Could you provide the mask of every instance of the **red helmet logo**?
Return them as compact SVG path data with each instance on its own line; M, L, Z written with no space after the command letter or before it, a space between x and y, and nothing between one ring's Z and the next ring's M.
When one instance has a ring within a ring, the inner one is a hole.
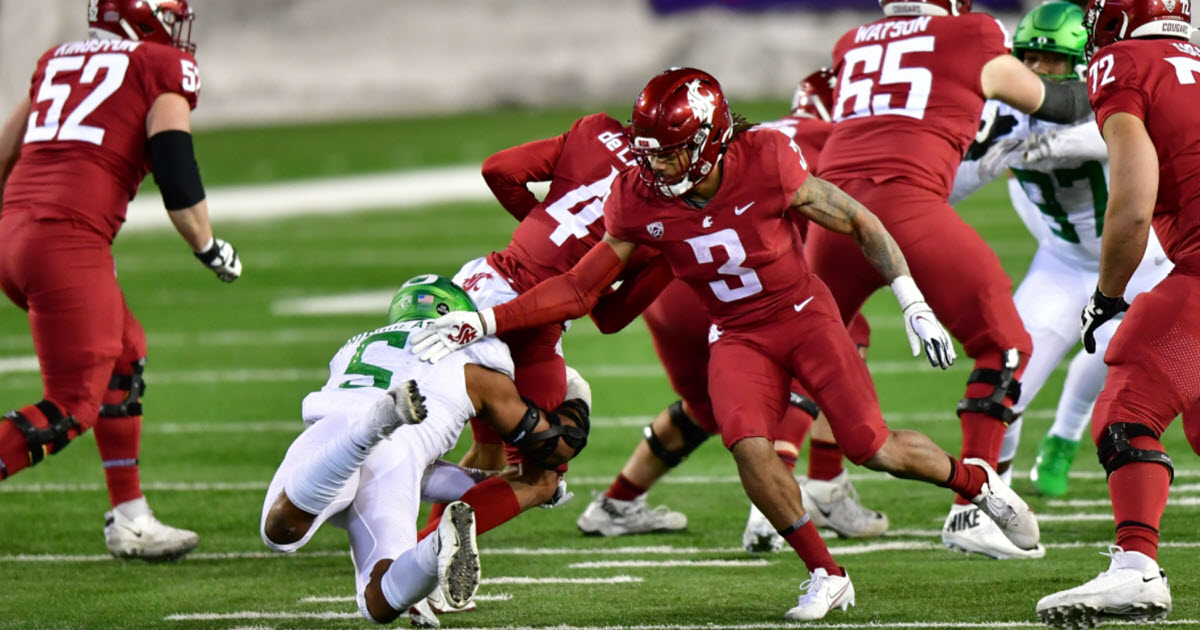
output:
M115 36L124 39L155 42L174 46L194 54L195 46L191 41L191 29L194 13L186 0L89 0L88 11L89 27L92 37Z
M1086 52L1088 58L1102 47L1127 38L1151 37L1175 37L1187 40L1191 33L1191 0L1091 0L1085 12L1084 23L1089 35Z
M837 79L831 68L822 68L807 76L799 83L794 93L791 106L792 115L817 118L828 122L832 120L830 111Z
M970 11L973 0L878 0L886 16L933 15L940 16L951 15L956 16Z

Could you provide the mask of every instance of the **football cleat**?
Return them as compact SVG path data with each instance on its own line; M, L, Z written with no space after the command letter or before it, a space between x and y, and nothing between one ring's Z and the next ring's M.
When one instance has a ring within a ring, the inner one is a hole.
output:
M1037 617L1048 625L1059 628L1092 628L1107 620L1137 623L1164 621L1172 609L1172 599L1165 572L1160 569L1156 561L1138 552L1125 552L1121 547L1113 545L1106 554L1111 557L1110 568L1085 584L1044 597L1036 604Z
M849 479L848 472L844 470L837 477L828 481L809 479L803 482L801 486L804 509L810 515L815 527L832 529L839 537L846 538L879 537L888 529L889 523L887 516L879 512L864 507L860 502L856 491Z
M651 508L647 506L645 494L631 501L623 501L610 498L601 493L594 498L577 520L577 526L586 535L612 536L659 532L670 532L681 531L687 527L687 516L680 512L674 511L662 505Z
M976 505L953 505L941 532L943 544L951 550L984 555L996 559L1033 559L1045 557L1045 548L1040 544L1029 550L1024 550L1017 547L1004 535L993 521L985 516Z
M471 506L461 501L454 501L447 506L437 530L439 538L438 563L438 580L440 589L447 603L456 608L464 607L474 596L480 581L480 566L478 550L476 544L476 528L474 510Z
M118 505L105 514L104 534L107 547L111 555L118 558L136 558L148 561L164 561L180 559L198 546L199 538L195 532L166 525L155 518L144 497Z
M979 507L981 511L997 524L1002 533L1019 549L1030 550L1037 547L1040 537L1040 531L1036 517L1025 501L1005 484L994 470L986 461L976 458L969 458L962 461L966 465L978 465L987 472L987 481L982 487L980 494L971 499L971 503Z
M778 552L787 543L757 507L751 502L748 520L743 534L742 545L749 553Z
M370 415L370 429L382 439L391 435L399 426L407 424L420 424L428 414L424 403L425 399L421 394L415 381L409 380L391 388L373 404Z
M806 592L800 597L797 605L785 613L784 618L791 620L818 620L824 618L829 611L836 608L844 611L855 604L855 593L854 588L848 576L830 576L824 568L817 568L805 582L801 583L800 588Z
M441 626L440 621L433 610L427 598L419 601L410 607L409 614L411 625L415 627L428 628L437 628ZM440 588L434 591L436 594Z
M1054 435L1047 435L1040 444L1034 465L1030 470L1030 478L1038 492L1045 496L1058 497L1066 494L1068 486L1068 474L1080 442L1070 440Z
M451 606L446 600L443 590L439 587L434 590L425 600L432 612L436 614L449 614L474 611L477 607L476 603L473 598L467 602L464 606L458 607Z

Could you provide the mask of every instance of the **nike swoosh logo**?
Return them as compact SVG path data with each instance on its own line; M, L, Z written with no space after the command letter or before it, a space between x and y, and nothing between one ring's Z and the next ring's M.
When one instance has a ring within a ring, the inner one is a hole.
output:
M815 296L809 296L811 297L801 303L793 305L794 311L799 312L804 309L806 305L813 300Z
M739 207L735 207L734 213L739 216L742 214L752 206L756 203L753 201L743 206Z
M1142 580L1145 583L1150 582L1156 579L1159 579L1158 576L1153 576L1155 577L1147 578L1143 577Z

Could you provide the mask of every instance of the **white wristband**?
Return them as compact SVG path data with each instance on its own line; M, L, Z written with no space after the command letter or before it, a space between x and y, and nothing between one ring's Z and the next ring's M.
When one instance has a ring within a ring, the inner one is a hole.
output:
M915 303L924 301L923 295L911 277L902 275L897 277L890 285L903 311L911 305Z
M493 308L487 308L479 312L480 316L485 328L484 335L494 335L497 329L494 311Z

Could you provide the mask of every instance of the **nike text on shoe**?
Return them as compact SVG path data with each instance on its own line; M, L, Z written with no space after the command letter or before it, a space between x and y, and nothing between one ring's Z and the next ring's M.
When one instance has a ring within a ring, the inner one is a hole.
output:
M984 555L996 559L1033 559L1045 557L1045 548L1040 544L1029 550L1024 550L1017 547L1004 535L993 521L984 515L976 505L953 505L942 529L942 540L946 547L953 550Z
M849 479L848 472L844 470L837 477L828 481L808 479L801 484L803 502L805 510L810 516L816 527L832 529L839 537L848 538L879 537L888 529L889 523L887 516L879 512L864 507L860 502L856 491Z
M1114 544L1105 554L1111 557L1110 568L1085 584L1044 597L1037 603L1036 610L1038 618L1048 625L1059 628L1091 628L1107 620L1137 623L1164 621L1172 609L1172 599L1166 576L1153 559L1136 552L1126 552Z
M474 509L469 505L460 501L455 501L447 506L437 531L439 537L438 568L439 588L443 591L446 601L452 606L460 608L465 606L475 593L480 581L480 569L479 556L476 544L476 531Z
M167 561L180 559L198 546L199 538L195 532L168 526L157 520L152 513L144 513L131 518L126 517L118 510L113 509L105 514L106 523L104 530L106 544L111 555L118 558L136 558L148 561Z
M658 532L672 532L684 530L687 526L687 516L661 505L653 508L647 507L645 494L631 501L622 501L610 498L601 494L596 496L577 520L577 527L586 535L614 536Z
M1035 515L1025 502L1006 484L986 461L976 458L969 458L962 461L967 465L977 465L983 467L987 474L987 481L983 486L979 495L971 499L972 503L999 526L1002 533L1018 548L1026 550L1036 549L1040 538L1040 531Z
M753 553L772 552L777 552L781 550L786 542L756 506L751 502L747 524L743 534L742 544L746 551Z
M443 589L439 587L434 589L425 600L432 612L439 615L473 611L478 607L473 599L468 601L466 605L462 607L456 607L452 606L446 601Z
M824 618L829 611L836 608L844 611L855 604L855 593L854 588L848 576L837 576L829 575L824 568L818 568L811 573L810 579L802 583L799 588L806 593L799 598L798 605L785 613L784 618L791 620L818 620Z
M371 420L371 427L377 431L381 439L389 436L395 429L404 424L417 424L423 421L427 415L427 411L424 405L424 399L415 381L410 380L393 387L377 400L372 409Z

